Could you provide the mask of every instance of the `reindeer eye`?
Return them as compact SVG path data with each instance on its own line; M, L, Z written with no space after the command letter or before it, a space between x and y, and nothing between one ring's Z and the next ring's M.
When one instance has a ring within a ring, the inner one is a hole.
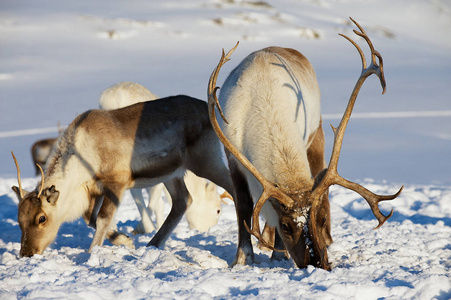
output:
M39 222L38 220L39 224L44 224L42 223L46 222L46 217L44 216L40 216L39 218Z
M289 232L290 231L290 227L285 223L282 223L281 225L281 229L286 232Z
M221 210L219 208L217 211L218 216L221 212Z

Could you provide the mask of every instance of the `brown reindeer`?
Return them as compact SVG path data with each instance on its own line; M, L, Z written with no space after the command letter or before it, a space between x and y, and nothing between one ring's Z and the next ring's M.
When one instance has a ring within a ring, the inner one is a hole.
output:
M31 150L31 154L33 162L35 166L36 175L40 174L40 167L44 169L49 156L57 140L57 138L48 138L46 139L42 139L37 141L32 145Z
M44 138L46 139L41 139L32 144L31 150L31 154L34 166L35 166L35 174L38 175L40 174L40 168L45 169L45 166L48 159L57 140L57 138ZM64 129L58 121L58 136L60 136Z
M20 170L15 158L18 174L19 187L12 187L19 199L18 212L18 220L22 232L20 256L31 256L36 253L41 254L54 239L61 224L83 216L86 222L97 229L89 250L96 246L102 246L105 236L115 244L130 244L131 240L124 235L109 229L125 189L147 187L163 182L171 195L173 203L171 211L161 228L147 245L162 246L180 220L192 201L183 180L185 170L190 170L198 176L206 178L224 188L233 196L234 192L230 174L221 157L221 145L209 121L207 103L187 96L175 96L152 101L140 103L115 110L91 110L80 115L71 123L58 140L49 159L45 173L35 191L27 192L22 189L20 179Z
M190 227L203 232L208 231L210 227L217 224L222 209L221 205L223 197L218 194L216 185L202 178L195 176L192 172L187 171L183 179L193 201L185 215ZM130 191L139 211L141 216L141 220L135 227L133 233L136 234L149 233L161 227L164 221L164 202L160 195L164 192L166 199L170 201L171 199L169 194L162 183L161 183L147 189L149 197L148 205L145 203L142 189L131 189ZM159 98L143 86L134 82L119 82L104 90L99 99L99 108L107 110L116 109L131 105L139 102L143 102ZM151 218L153 212L156 218L156 227Z
M209 81L208 94L210 120L219 138L227 150L227 156L236 194L235 200L238 219L239 238L235 264L253 263L254 256L251 241L251 234L258 238L261 243L276 251L286 248L298 267L303 268L310 264L330 270L326 246L333 242L330 233L330 211L328 199L328 186L338 184L357 192L366 199L379 222L379 228L392 214L384 216L378 208L379 201L395 199L400 193L402 188L395 195L381 196L372 193L363 187L340 177L336 170L343 136L360 88L367 77L374 73L379 77L384 92L385 86L382 58L374 49L370 40L362 28L354 21L360 31L353 31L365 39L371 49L372 63L367 67L363 52L356 43L344 35L357 49L362 59L363 71L355 86L338 129L333 128L335 136L332 156L328 168L324 159L324 135L321 122L320 107L320 94L314 70L308 60L296 50L277 47L270 47L250 54L233 70L224 83L218 100L216 96L216 81L220 69L238 45L221 58ZM275 244L273 248L265 242L260 234L259 219L261 211L269 226L276 227ZM215 111L216 105L221 115L218 122ZM274 253L273 257L279 259L284 256ZM252 220L252 229L248 227Z

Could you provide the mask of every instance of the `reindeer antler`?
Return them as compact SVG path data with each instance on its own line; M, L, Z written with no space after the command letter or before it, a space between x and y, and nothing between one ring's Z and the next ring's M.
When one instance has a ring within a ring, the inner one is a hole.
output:
M252 219L252 227L250 230L245 221L244 225L248 232L256 237L264 246L276 251L284 251L282 250L276 249L266 243L260 233L259 218L259 214L266 201L271 197L288 207L291 207L294 203L294 201L282 192L278 190L276 186L265 178L255 167L227 138L222 131L216 119L215 106L217 107L224 122L228 123L223 113L216 95L216 91L220 88L216 86L217 77L222 66L228 61L230 56L238 46L239 42L226 54L222 49L222 55L218 64L210 76L207 93L208 97L208 105L210 121L219 139L230 152L235 156L237 160L241 162L246 169L248 169L263 186L263 191L254 208Z
M361 32L354 30L354 32L365 39L370 48L372 59L371 63L367 68L365 57L360 47L351 39L344 35L340 34L352 43L356 48L361 56L362 64L362 72L349 99L347 107L339 125L337 129L332 126L334 134L334 141L332 153L327 171L321 174L322 178L320 182L312 192L311 196L312 206L310 213L309 228L312 239L315 256L320 257L320 265L325 267L328 263L325 242L319 239L320 236L317 231L315 220L321 197L331 185L337 184L354 191L360 194L368 203L379 224L375 229L381 227L386 220L392 216L393 211L387 216L383 215L378 207L378 203L382 201L395 199L401 192L403 187L396 193L392 195L383 196L375 194L358 184L347 180L343 178L338 174L337 169L338 160L340 155L343 138L346 127L349 120L356 100L361 87L366 79L372 74L376 74L379 77L384 94L386 86L383 70L383 63L381 55L375 50L368 36L359 24L351 18ZM379 63L375 60L377 56Z
M17 171L17 175L19 188L19 195L22 200L24 197L24 195L21 183L20 168L16 158L13 152L14 151L11 151L16 167ZM38 164L36 164L40 170L41 174L41 182L40 189L37 196L38 198L41 196L44 186L44 173L42 167Z
M23 199L24 195L21 183L20 168L16 158L12 150L11 153L13 157L16 167L17 171L17 175L19 188L19 193L20 199Z
M37 196L39 199L41 195L44 187L44 173L42 167L38 164L36 164L40 170L41 176L41 184L40 189Z

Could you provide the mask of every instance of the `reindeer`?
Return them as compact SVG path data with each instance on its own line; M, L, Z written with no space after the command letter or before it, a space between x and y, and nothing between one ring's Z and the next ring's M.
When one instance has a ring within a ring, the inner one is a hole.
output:
M40 168L45 168L45 165L55 144L57 140L57 138L48 138L44 139L41 139L37 141L32 145L31 150L31 154L33 162L35 166L36 175L40 175Z
M210 227L217 224L222 209L221 204L224 198L232 198L226 193L218 196L216 185L201 178L196 176L191 172L187 170L184 180L193 201L192 205L187 209L186 216L190 228L203 232L209 231ZM149 200L148 206L146 206L142 192L142 189L129 189L143 219L135 226L133 233L138 234L149 233L161 227L164 221L164 203L161 197L163 191L167 199L171 200L168 191L164 188L164 184L159 184L152 187L148 188ZM133 82L120 82L104 90L99 99L99 105L100 109L110 110L120 108L137 103L157 99L157 96L141 85ZM41 139L34 143L31 150L33 160L36 170L36 175L40 175L40 169L37 165L44 169L49 156L58 138ZM157 225L156 227L151 219L152 211L156 216ZM58 126L59 136L63 130ZM110 229L117 230L114 223Z
M190 170L198 176L206 178L222 187L233 196L234 192L230 174L222 159L220 142L209 122L207 102L186 96L174 96L157 100L139 103L116 110L90 110L78 116L68 127L59 138L48 161L45 175L41 170L41 182L33 191L27 192L22 189L20 178L20 168L14 156L18 174L18 186L12 187L19 199L18 212L18 220L22 232L20 256L31 256L37 253L41 254L54 239L61 224L83 216L86 222L96 229L89 251L95 246L102 246L106 236L113 243L121 243L130 238L109 229L125 189L142 188L163 182L171 195L173 203L170 213L160 229L150 241L147 246L162 247L192 201L183 179L186 170Z
M120 82L108 88L103 91L99 99L99 109L109 110L121 108L137 103L157 99L158 97L143 86L137 83L133 82Z
M41 139L37 141L32 145L31 150L31 154L33 162L35 167L36 175L40 175L40 168L44 168L50 154L58 138L47 138L45 139ZM58 121L58 136L62 134L63 129Z
M338 128L332 127L335 135L332 155L327 168L324 157L324 136L320 111L320 93L313 67L301 53L290 48L270 47L250 54L232 71L225 81L218 100L216 82L221 66L226 63L238 44L225 55L223 50L222 56L209 81L208 89L209 115L214 129L226 149L229 166L236 193L235 201L238 220L239 235L238 248L234 264L251 264L255 260L250 235L255 236L264 245L274 250L272 258L281 259L285 255L277 253L285 247L299 268L304 268L309 264L328 270L332 269L327 256L327 246L333 242L330 232L330 209L328 199L328 186L338 184L359 193L369 204L380 226L392 215L393 211L387 216L381 213L378 206L379 201L395 199L401 192L402 188L394 195L382 196L374 194L360 185L342 178L337 174L337 165L344 133L359 91L366 78L374 73L379 77L384 93L385 85L382 57L374 48L369 38L360 25L351 18L360 31L353 31L365 39L371 50L372 61L368 68L361 48L349 37L342 35L355 46L361 57L363 70L356 84L343 117ZM275 244L273 248L265 242L260 234L259 221L260 211L269 225L276 228ZM221 118L217 121L215 107L220 111ZM252 229L248 227L252 219Z
M187 210L186 217L190 228L203 232L209 231L210 227L217 224L222 209L221 205L222 199L228 195L220 196L217 192L217 188L215 184L208 181L195 175L191 172L187 170L184 181L193 201ZM163 191L167 199L171 200L169 193L164 187L163 182L152 187L148 188L149 201L147 207L144 200L142 189L131 189L130 191L142 218L140 222L135 226L133 233L136 234L149 233L162 226L164 219L164 203L161 197ZM107 110L116 109L131 105L137 103L157 99L158 97L143 86L137 83L131 82L120 82L104 90L99 99L99 108ZM157 224L156 228L151 218L152 212L155 213Z

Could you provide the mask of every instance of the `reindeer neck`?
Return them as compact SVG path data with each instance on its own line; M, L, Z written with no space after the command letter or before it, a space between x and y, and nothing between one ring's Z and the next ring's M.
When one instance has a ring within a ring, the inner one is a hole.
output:
M53 173L50 177L46 178L45 184L45 188L49 188L53 185L60 194L56 203L56 212L59 216L62 222L73 221L78 218L88 209L90 200L88 196L87 185L93 180L86 176L80 176L80 174L76 172L57 172L59 171Z

